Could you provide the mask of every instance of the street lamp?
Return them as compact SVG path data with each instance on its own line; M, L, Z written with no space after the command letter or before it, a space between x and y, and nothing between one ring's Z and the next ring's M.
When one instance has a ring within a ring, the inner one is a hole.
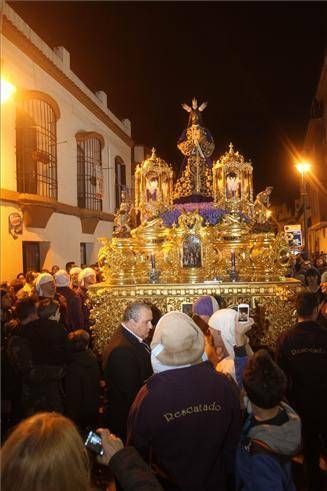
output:
M7 102L16 91L16 87L12 84L6 80L1 78L1 93L0 91L1 97L1 104Z
M303 251L308 252L308 232L307 209L307 194L305 174L311 171L311 164L307 162L299 162L296 166L296 168L301 175L301 193L303 209L304 234L304 247Z

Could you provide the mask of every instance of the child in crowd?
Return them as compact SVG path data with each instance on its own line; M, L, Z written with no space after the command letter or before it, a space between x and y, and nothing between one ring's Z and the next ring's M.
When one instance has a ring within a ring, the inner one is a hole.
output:
M287 385L286 377L284 373L272 359L266 350L258 350L249 360L243 375L243 385L252 406L252 412L248 417L243 428L240 444L237 451L236 468L236 491L296 491L291 470L291 457L299 452L301 444L301 422L299 417L292 408L282 401Z

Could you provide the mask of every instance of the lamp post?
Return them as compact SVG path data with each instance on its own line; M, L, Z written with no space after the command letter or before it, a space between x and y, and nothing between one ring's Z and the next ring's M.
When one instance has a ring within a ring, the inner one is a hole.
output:
M304 246L303 251L308 252L308 232L307 209L307 194L305 174L311 170L311 164L307 162L301 162L296 165L296 168L301 175L301 193L303 209L303 214L304 236Z
M7 102L12 96L16 91L16 87L12 84L6 80L1 78L1 86L0 90L1 100L1 104L3 104Z

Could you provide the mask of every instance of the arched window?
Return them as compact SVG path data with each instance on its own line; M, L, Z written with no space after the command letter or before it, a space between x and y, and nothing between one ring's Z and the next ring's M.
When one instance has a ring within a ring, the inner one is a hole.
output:
M16 151L17 173L17 188L18 192L35 194L46 197L57 199L57 146L56 123L60 116L59 106L50 96L36 91L31 91L22 94L16 109Z
M116 204L116 208L117 210L120 206L121 200L121 192L126 189L126 170L125 165L121 157L117 156L115 158L115 188Z
M104 139L100 134L93 132L81 132L76 135L77 145L77 188L78 206L86 209L100 211L102 210L103 191L102 160L102 149L104 145Z

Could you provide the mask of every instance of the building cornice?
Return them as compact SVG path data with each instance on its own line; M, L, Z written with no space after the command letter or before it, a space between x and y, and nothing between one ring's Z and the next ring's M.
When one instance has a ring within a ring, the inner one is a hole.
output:
M66 75L58 66L58 63L50 59L45 52L41 51L41 49L26 36L22 29L19 29L7 15L13 9L8 10L9 8L7 4L2 20L2 32L5 37L29 57L32 61L38 65L44 70L77 99L124 142L131 148L134 146L134 142L105 111L92 100L91 91L89 96L78 84L79 80L73 73L71 78ZM53 57L57 57L53 51ZM43 43L45 47L49 48ZM23 23L25 27L27 25ZM22 21L22 20L17 16Z
M100 221L113 222L114 218L113 214L100 211L96 211L85 209L59 202L54 199L26 193L19 193L15 191L4 189L0 189L0 201L11 203L17 205L22 209L24 217L24 223L26 227L39 228L45 228L49 220L53 213L63 214L77 217L81 220L82 230L83 233L93 234L97 225Z

